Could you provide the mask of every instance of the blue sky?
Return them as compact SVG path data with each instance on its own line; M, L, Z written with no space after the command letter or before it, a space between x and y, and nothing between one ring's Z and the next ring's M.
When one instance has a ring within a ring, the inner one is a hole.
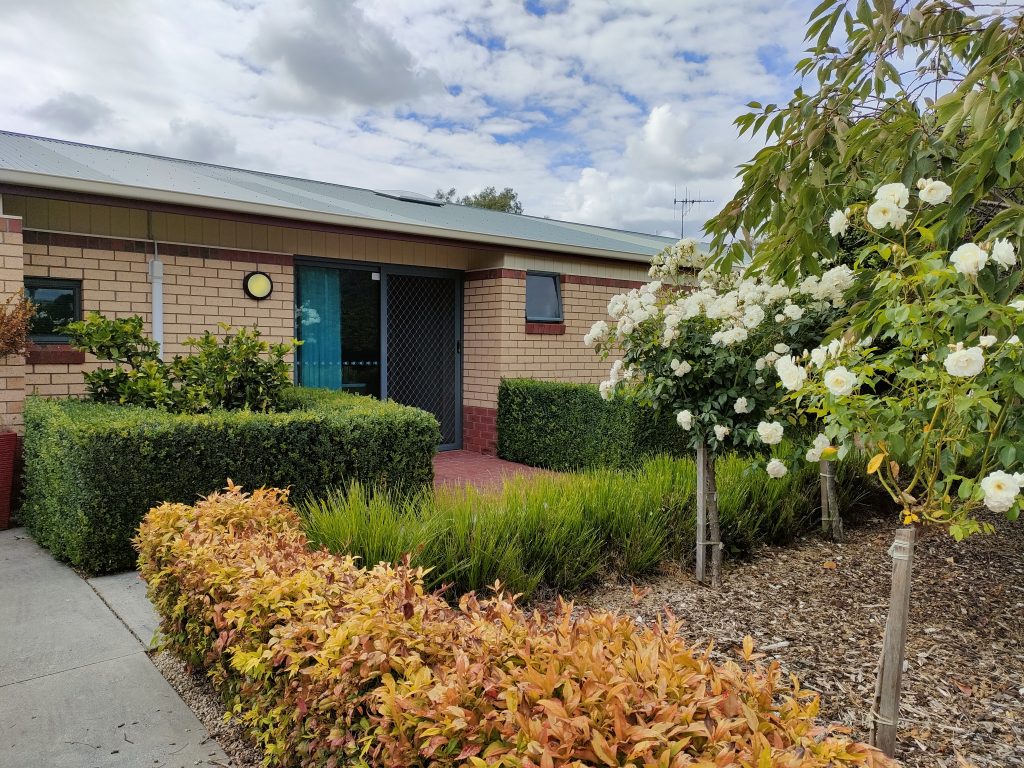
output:
M738 140L731 122L748 100L785 100L795 84L790 69L803 50L802 29L813 3L808 0L647 0L625 3L608 0L365 0L181 0L175 3L39 0L29 3L0 0L7 21L0 31L0 58L6 71L32 74L8 79L2 128L367 187L431 192L454 186L463 194L491 185L518 189L527 213L648 232L678 233L678 211L671 202L676 188L724 202L735 188L735 167L756 152L756 145ZM691 225L715 212L712 203L690 213ZM39 40L48 40L46 55L40 55Z

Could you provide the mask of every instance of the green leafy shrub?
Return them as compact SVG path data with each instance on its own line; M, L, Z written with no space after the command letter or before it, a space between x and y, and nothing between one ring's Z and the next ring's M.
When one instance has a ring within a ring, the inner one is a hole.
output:
M497 425L499 456L511 461L558 470L635 466L646 457L661 454L683 455L686 451L682 433L675 424L673 414L660 415L652 409L624 399L609 401L602 399L595 385L520 379L503 379L499 387Z
M208 330L200 337L186 340L194 352L186 356L175 356L169 363L160 360L158 344L144 334L142 317L108 319L97 313L91 313L83 320L67 324L64 330L75 347L114 365L83 373L90 398L98 402L149 407L172 412L199 413L220 409L266 412L279 409L283 391L290 386L290 366L285 360L296 344L270 344L261 340L259 328L243 328L232 334L230 326L222 324L221 329L225 334L221 341Z
M221 487L228 477L253 487L268 485L291 488L297 497L321 493L356 480L398 490L415 489L432 483L432 457L440 438L437 420L424 411L346 393L296 388L282 392L284 411L266 414L243 411L216 411L206 414L173 414L146 408L28 398L25 411L25 489L21 518L31 534L57 557L95 573L129 568L135 559L129 542L146 510L164 500L190 502Z
M692 557L695 532L695 466L691 460L655 456L633 470L598 469L572 474L512 478L500 489L448 488L409 497L359 484L298 503L309 540L336 553L358 556L364 563L396 563L409 554L412 565L425 568L428 586L448 585L455 595L486 588L497 580L513 592L529 597L540 587L573 594L601 576L644 577L669 560L681 561ZM819 516L818 463L807 462L782 478L768 484L750 460L727 454L721 460L719 471L719 504L723 539L731 555L742 556L761 543L784 543L814 526ZM842 494L843 513L851 512L860 500L849 492ZM845 488L849 478L839 474L840 489Z
M280 491L260 490L247 497L234 486L193 506L165 504L148 512L137 537L140 569L160 617L165 646L207 674L224 696L230 715L248 728L272 766L335 766L464 768L606 765L737 765L806 768L894 765L877 751L817 723L818 697L784 676L777 662L763 664L747 637L738 661L713 662L710 648L697 651L670 616L649 629L609 613L575 617L571 604L560 604L551 617L521 612L504 592L484 600L468 594L454 608L424 587L423 571L407 565L357 568L352 559L311 547Z

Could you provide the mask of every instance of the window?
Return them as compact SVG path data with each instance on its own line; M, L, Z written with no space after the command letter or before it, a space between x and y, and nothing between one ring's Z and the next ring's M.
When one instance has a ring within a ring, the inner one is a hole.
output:
M80 319L81 313L81 281L41 278L25 278L25 295L36 305L36 313L31 321L30 334L33 341L39 344L67 343L68 338L61 330L66 323Z
M560 292L560 275L551 273L540 273L528 272L526 276L526 321L531 322L563 322L562 304Z

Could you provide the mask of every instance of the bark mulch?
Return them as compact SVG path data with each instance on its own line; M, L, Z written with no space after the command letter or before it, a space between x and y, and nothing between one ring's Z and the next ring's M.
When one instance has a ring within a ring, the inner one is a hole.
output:
M857 738L866 739L865 717L870 707L891 586L891 560L887 555L894 529L893 520L865 522L849 532L844 544L834 545L811 536L784 547L764 547L749 561L727 565L721 591L703 587L679 569L639 586L607 584L576 601L581 608L619 611L651 623L665 608L686 622L694 644L714 641L719 652L731 655L749 633L760 651L776 659L808 688L822 693L822 718L850 727ZM957 543L940 529L920 530L915 554L910 618L897 758L914 768L972 765L983 768L1024 765L1024 524L995 521L998 532Z

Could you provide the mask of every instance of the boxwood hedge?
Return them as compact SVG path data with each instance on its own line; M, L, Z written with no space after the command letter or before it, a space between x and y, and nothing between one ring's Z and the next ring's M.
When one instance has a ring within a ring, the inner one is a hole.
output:
M57 557L95 574L134 567L135 557L130 541L144 513L163 501L191 502L224 486L227 477L246 488L265 486L288 487L296 499L357 481L405 490L430 484L433 476L432 457L441 437L436 419L425 411L345 393L295 388L285 393L286 410L267 414L239 411L192 415L171 414L151 409L29 397L25 410L25 484L21 519L31 534Z
M497 423L499 455L503 458L525 464L559 470L605 467L625 468L635 466L645 458L660 454L681 456L688 454L682 443L682 432L675 425L671 414L662 414L627 399L603 400L594 385L522 379L503 379L499 389Z

